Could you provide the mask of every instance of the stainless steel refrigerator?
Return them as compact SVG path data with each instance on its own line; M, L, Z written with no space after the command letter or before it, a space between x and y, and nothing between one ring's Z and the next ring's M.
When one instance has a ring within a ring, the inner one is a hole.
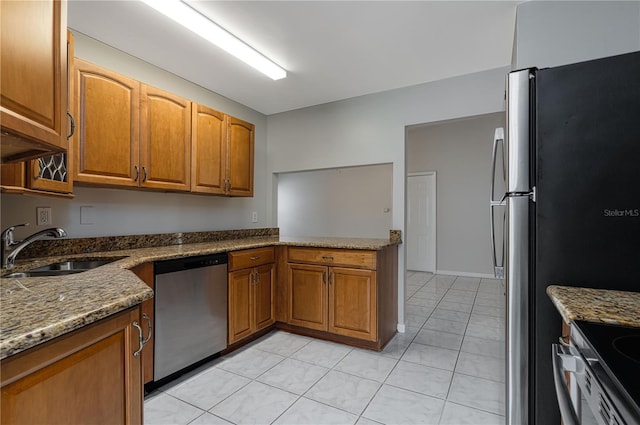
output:
M491 208L496 276L505 275L507 325L506 424L560 425L560 416L554 389L550 347L561 334L561 318L544 291L551 284L634 291L640 292L640 51L627 54L546 69L528 69L509 73L507 79L507 131L497 130L494 148Z

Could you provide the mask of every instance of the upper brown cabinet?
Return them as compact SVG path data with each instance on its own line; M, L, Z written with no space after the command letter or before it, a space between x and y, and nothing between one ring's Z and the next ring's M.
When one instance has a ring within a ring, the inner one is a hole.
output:
M191 188L192 192L215 194L225 194L226 188L226 164L227 146L226 139L227 131L225 114L193 102L192 107L192 151Z
M191 102L172 94L147 85L141 84L141 150L140 155L141 171L141 187L186 191L190 191L191 161Z
M254 145L254 125L193 102L192 131L192 192L228 195L233 196L253 196Z
M228 137L227 194L233 196L244 196L249 197L253 196L254 149L254 139L255 125L230 116L228 116Z
M68 147L67 133L67 48L66 1L1 1L0 6L0 68L2 93L0 104L1 139L2 162L11 162L44 156L50 153L65 151Z
M78 145L75 151L75 164L74 181L98 185L134 187L233 196L253 196L254 144L254 125L93 64L76 58L75 63L75 80L74 109L78 124Z
M139 100L140 96L140 82L77 58L74 63L75 71L74 114L77 121L77 148L73 152L75 160L74 177L75 182L123 186L139 186L140 169L138 165L140 128Z
M76 87L74 101L78 125L78 148L75 153L76 162L74 181L101 185L151 188L156 189L189 191L190 181L191 102L167 92L140 83L133 79L76 58L75 63Z
M68 151L42 157L32 160L2 164L1 168L0 189L3 193L28 194L38 194L65 197L72 197L73 187L72 165L71 156L73 145L70 141ZM73 34L67 30L67 58L69 62L67 68L71 74L73 57ZM64 99L68 99L67 110L71 110L71 95L66 95ZM72 76L68 75L69 82L68 87L72 87ZM72 130L67 136L68 140L74 135Z

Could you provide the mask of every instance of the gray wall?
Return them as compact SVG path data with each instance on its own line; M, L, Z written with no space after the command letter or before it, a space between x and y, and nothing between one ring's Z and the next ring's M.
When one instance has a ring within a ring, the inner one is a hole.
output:
M392 183L392 164L377 165L319 170L302 172L284 173L278 175L278 210L277 223L281 235L290 236L360 237L367 238L388 238L391 227Z
M531 67L548 67L561 65L640 50L640 1L529 1L518 5L513 65L515 69Z
M504 109L504 77L510 67L506 67L401 89L370 95L269 116L268 123L268 174L372 164L393 163L391 228L405 231L405 128L410 125L478 115L500 111ZM403 244L399 251L399 328L403 329L405 286L405 256ZM277 182L272 181L272 194L277 193ZM277 209L277 200L275 195L272 199L272 208ZM317 230L313 223L308 223L310 232Z
M16 231L17 237L22 237L39 229L35 226L36 206L48 206L52 208L53 224L64 228L70 237L81 237L190 231L235 229L273 226L267 201L266 156L266 116L131 56L103 44L80 33L75 32L75 56L232 115L255 124L255 182L253 198L230 198L198 195L87 187L76 184L74 188L75 198L71 200L3 194L1 198L1 227L5 228L12 224L28 222L32 224L29 228ZM90 225L80 224L80 206L93 206L95 223ZM258 212L258 223L251 223L252 211Z
M490 178L490 165L492 144L495 127L504 127L505 119L504 113L495 113L425 125L412 126L407 129L406 154L407 173L430 171L437 171L437 219L437 273L492 276L488 202Z

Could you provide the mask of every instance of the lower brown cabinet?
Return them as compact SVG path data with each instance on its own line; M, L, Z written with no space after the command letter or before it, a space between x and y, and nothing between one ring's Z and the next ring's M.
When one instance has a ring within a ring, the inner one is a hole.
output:
M7 424L141 424L143 420L143 398L141 364L141 357L133 355L139 348L139 331L133 326L134 321L140 322L140 307L135 307L114 315L35 347L2 360L1 367L1 423Z
M365 270L349 268L289 263L290 300L290 323L312 329L327 331L335 334L373 341L377 340L376 287L376 272L372 270Z
M378 251L292 247L288 247L287 282L288 303L286 317L287 324L295 326L294 330L307 329L323 332L325 337L337 336L350 338L353 343L358 346L357 341L363 341L365 346L376 349L381 349L395 333L397 320L397 247L391 247Z
M273 246L233 252L229 253L228 296L228 341L229 345L249 336L260 330L272 325L275 321L274 296L275 270L275 254Z

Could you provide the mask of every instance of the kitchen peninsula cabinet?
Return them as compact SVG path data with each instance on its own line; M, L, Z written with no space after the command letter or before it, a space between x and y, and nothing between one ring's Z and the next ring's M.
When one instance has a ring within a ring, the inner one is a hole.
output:
M142 423L143 401L141 361L139 356L134 356L134 352L139 349L139 334L133 323L140 322L140 309L136 307L122 312L2 360L1 366L2 388L2 402L1 423L6 424L138 424Z
M53 1L1 1L0 6L0 57L2 96L0 109L2 160L6 163L44 156L51 153L66 151L68 147L67 134L67 87L68 83L67 66L67 1Z
M395 332L397 305L397 292L395 274L397 270L397 248L393 246L378 251L295 247L289 247L288 252L287 276L288 308L286 316L286 323L293 326L292 330L307 329L324 332L320 334L311 334L331 339L336 336L349 338L337 340L380 350Z
M273 247L267 247L233 252L229 253L228 300L228 341L229 345L253 334L275 323L274 295L275 273L275 251Z

